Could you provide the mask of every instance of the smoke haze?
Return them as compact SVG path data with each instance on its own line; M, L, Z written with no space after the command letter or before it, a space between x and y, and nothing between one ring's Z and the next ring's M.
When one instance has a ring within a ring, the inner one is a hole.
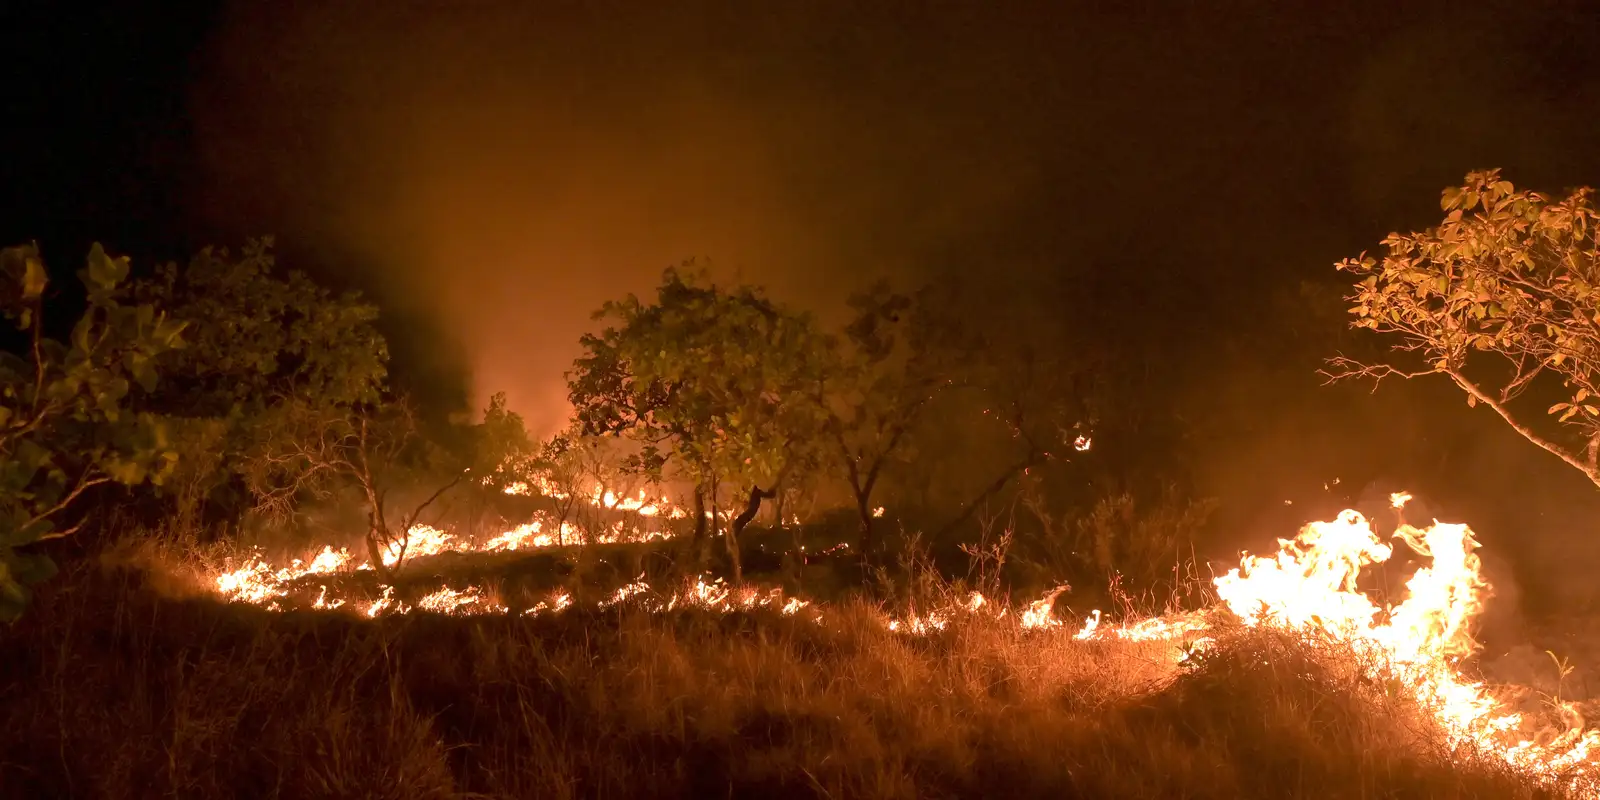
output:
M961 295L974 319L1017 313L1062 322L1061 346L1096 354L1126 381L1111 417L1145 443L1121 448L1106 430L1092 453L1124 474L1191 474L1197 492L1223 497L1229 549L1281 535L1382 473L1473 522L1495 547L1534 555L1553 571L1580 565L1572 585L1591 590L1598 500L1590 485L1443 384L1325 387L1316 372L1331 349L1380 344L1349 332L1334 261L1375 247L1384 234L1438 222L1438 192L1473 169L1497 166L1515 183L1550 192L1599 183L1600 15L1584 0L1214 4L809 2L805 3L212 0L157 15L137 3L96 3L93 12L42 0L0 3L9 123L0 127L5 242L40 241L64 285L93 240L144 264L275 233L282 263L375 295L383 308L396 376L440 405L480 405L501 389L541 435L566 418L563 378L594 308L629 291L649 293L663 268L692 255L825 315L873 275L996 283Z
M1035 148L1007 146L1004 133L977 150L950 146L966 132L928 124L945 88L956 90L976 127L1007 113L975 87L922 87L924 97L901 94L916 65L902 62L881 81L857 62L890 41L806 36L803 17L738 25L710 11L696 19L678 7L620 16L602 4L469 4L449 13L419 5L332 4L239 6L208 51L214 67L194 93L203 158L218 177L208 210L238 220L280 220L285 229L382 267L375 281L387 304L423 308L469 357L478 397L501 388L545 432L564 417L562 377L591 312L607 299L652 288L662 269L689 256L709 257L720 273L765 282L777 295L814 304L841 301L849 288L874 275L892 275L954 245L952 235L992 227L1028 174L1026 159Z
M981 279L1047 273L1019 302L1045 303L1057 315L1095 315L1096 347L1142 347L1152 396L1170 392L1189 420L1210 420L1194 470L1216 494L1236 493L1270 504L1381 468L1409 476L1443 471L1467 486L1495 486L1499 474L1461 475L1459 464L1387 464L1456 437L1472 439L1491 424L1445 389L1321 390L1319 358L1293 342L1345 324L1337 290L1312 314L1271 310L1304 280L1337 285L1332 262L1374 247L1385 232L1436 223L1438 191L1477 167L1502 166L1511 180L1550 191L1600 180L1593 149L1596 51L1587 45L1596 20L1578 4L1544 3L1314 6L1317 25L1159 4L1149 9L856 3L686 4L342 2L235 2L204 46L189 97L201 181L190 203L223 239L277 232L284 248L377 294L396 327L397 366L470 387L474 404L502 389L540 434L566 419L564 378L593 309L626 292L650 292L663 268L692 255L710 259L721 274L765 284L779 297L825 313L873 275L918 278L949 270ZM1261 345L1242 353L1218 342L1258 328ZM1548 465L1511 443L1518 466L1543 476Z

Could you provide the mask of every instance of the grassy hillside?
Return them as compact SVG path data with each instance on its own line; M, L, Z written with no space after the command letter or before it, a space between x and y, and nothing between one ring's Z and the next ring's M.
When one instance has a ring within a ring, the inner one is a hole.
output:
M373 798L762 797L893 798L962 797L1204 798L1551 797L1491 764L1448 751L1437 729L1387 685L1361 678L1348 652L1263 631L1226 630L1205 658L1175 669L1171 643L1075 641L1070 628L1030 631L976 616L920 638L886 630L880 609L858 602L828 606L821 624L774 610L721 614L686 609L658 615L624 603L599 612L581 605L551 617L405 615L368 620L340 613L275 613L219 602L133 567L85 564L49 588L22 624L0 632L0 794L9 797L369 797Z

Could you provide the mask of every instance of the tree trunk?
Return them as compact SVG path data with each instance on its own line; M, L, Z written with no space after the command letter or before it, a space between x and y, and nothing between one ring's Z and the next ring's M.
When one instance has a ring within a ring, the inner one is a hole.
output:
M806 562L806 556L804 549L803 524L796 524L790 529L784 522L784 511L789 504L789 491L779 491L776 504L776 511L779 521L779 529L789 529L791 536L791 552L789 556L789 563L793 565L792 570L792 577L797 584L803 579L804 569Z
M694 490L694 498L693 503L694 525L692 541L697 547L703 542L707 533L707 513L704 487L696 486Z
M738 540L739 536L759 512L763 499L776 497L775 491L763 490L758 486L753 486L750 491L746 507L734 520L727 536L726 542L732 563L734 583L742 583L742 570Z
M725 546L730 559L732 571L732 580L734 584L742 584L742 567L738 541L738 529L729 529L724 538Z
M860 523L860 539L859 543L860 551L859 556L863 563L869 561L875 546L875 529L871 510L869 506L869 496L862 492L856 491L857 507Z
M707 490L703 484L697 484L694 489L693 498L694 527L689 550L689 559L692 563L695 570L699 571L704 565L707 550L706 546L709 533L709 526L706 496Z
M370 564L386 583L393 583L394 576L393 572L383 559L383 550L389 545L389 536L386 519L383 513L381 499L370 494L368 518L369 528L366 540L367 552Z

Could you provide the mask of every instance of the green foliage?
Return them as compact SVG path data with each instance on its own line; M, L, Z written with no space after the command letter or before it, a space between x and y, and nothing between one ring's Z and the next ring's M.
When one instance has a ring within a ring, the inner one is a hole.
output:
M508 409L504 392L493 395L484 413L483 421L472 428L470 469L475 485L491 492L503 492L510 485L529 482L537 465L539 447L529 436L523 418Z
M1354 326L1397 336L1396 350L1415 354L1423 363L1412 371L1335 359L1339 375L1444 374L1468 394L1468 404L1486 403L1522 434L1600 482L1595 444L1600 442L1600 269L1600 214L1592 203L1592 190L1582 187L1558 202L1541 193L1518 189L1493 170L1468 174L1465 184L1442 192L1441 207L1448 213L1439 226L1409 234L1393 233L1382 242L1387 250L1381 261L1366 255L1341 262L1338 267L1361 278L1352 297ZM1515 410L1510 403L1538 383L1565 387L1546 412L1562 423L1568 437L1546 437L1531 420L1537 415Z
M163 366L169 379L160 398L161 411L188 417L226 416L235 411L250 414L287 397L310 399L326 405L348 405L378 401L387 375L388 347L375 326L379 309L356 293L336 294L298 271L277 274L271 238L250 241L236 257L224 248L208 248L195 255L185 267L167 263L152 278L131 283L125 293L134 300L164 308L175 319L187 323L187 347L164 357Z
M133 485L148 481L159 484L171 474L177 458L163 424L151 414L129 412L129 390L136 383L147 391L156 388L158 359L183 346L184 321L170 319L152 304L120 304L118 288L129 272L126 259L110 257L96 244L79 276L86 289L87 307L64 343L43 336L40 311L49 276L35 246L21 246L0 251L4 285L0 290L0 312L29 338L25 354L0 353L0 619L14 619L28 603L31 586L54 575L55 567L45 554L17 550L40 541L72 534L83 523L73 519L73 503L91 487L110 482Z
M814 441L821 422L821 409L803 399L814 396L830 372L835 352L832 342L818 331L810 317L778 306L753 287L724 290L709 283L703 272L668 269L654 304L647 305L634 295L604 305L595 318L612 322L602 333L582 338L583 353L568 376L571 401L584 434L622 434L643 445L639 466L657 475L671 463L698 486L721 480L740 486L770 486L797 463L796 455Z
M859 519L864 554L874 551L874 497L884 478L914 459L918 434L937 434L950 417L931 419L935 401L955 390L966 394L968 405L945 408L972 412L972 417L957 417L957 428L982 428L1005 460L951 526L964 522L975 508L1027 470L1070 452L1089 415L1081 381L1089 370L1043 315L973 315L969 284L941 285L904 295L882 282L851 298L853 317L837 336L822 332L808 316L777 306L754 287L719 288L699 273L668 270L651 305L633 296L606 305L595 317L611 323L600 333L583 337L584 354L567 377L581 435L619 434L639 444L638 468L658 479L668 467L695 484L703 499L721 503L717 486L735 489L738 505L753 513L743 494L753 486L781 498L795 485L839 478L849 485Z
M246 474L263 472L266 466L251 462L287 443L262 442L263 431L293 435L301 429L287 422L309 416L340 416L359 405L380 402L386 384L388 349L376 326L378 309L355 293L336 294L297 271L278 274L270 238L249 242L236 257L226 249L206 248L184 265L165 264L151 278L132 282L118 292L131 301L162 308L186 326L187 348L163 354L159 365L164 379L159 391L148 390L136 400L140 408L166 416L175 431L175 444L184 455L182 469L168 487L177 497L180 512L191 512Z
M508 409L505 394L494 394L484 411L482 421L475 425L465 426L463 439L466 449L456 453L456 462L466 464L466 481L463 488L467 503L467 529L469 537L475 535L481 518L501 507L508 491L526 492L526 488L535 485L541 468L539 444L530 437L521 416Z

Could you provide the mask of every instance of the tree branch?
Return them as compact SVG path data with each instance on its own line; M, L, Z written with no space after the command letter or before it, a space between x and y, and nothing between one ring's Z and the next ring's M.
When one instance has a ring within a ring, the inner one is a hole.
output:
M1600 485L1600 472L1577 455L1546 439L1515 418L1506 407L1456 370L1447 369L1441 371L1446 374L1461 388L1478 401L1488 406L1493 410L1516 431L1526 439L1561 459L1584 474L1596 485Z
M109 482L109 478L102 476L90 478L89 473L85 473L67 496L48 510L34 514L31 521L35 521L62 511L85 491L91 487Z
M940 529L939 533L934 537L935 541L942 540L950 533L963 524L974 515L982 503L1005 488L1013 478L1045 460L1043 454L1035 452L1030 454L1027 458L1013 465L999 476L968 503L960 514Z
M1437 368L1415 371L1404 371L1387 364L1368 365L1341 355L1327 360L1330 369L1318 370L1318 374L1325 377L1324 386L1341 380L1369 378L1374 382L1373 391L1375 392L1379 382L1388 377L1396 377L1408 379L1434 374L1444 374L1445 370Z

